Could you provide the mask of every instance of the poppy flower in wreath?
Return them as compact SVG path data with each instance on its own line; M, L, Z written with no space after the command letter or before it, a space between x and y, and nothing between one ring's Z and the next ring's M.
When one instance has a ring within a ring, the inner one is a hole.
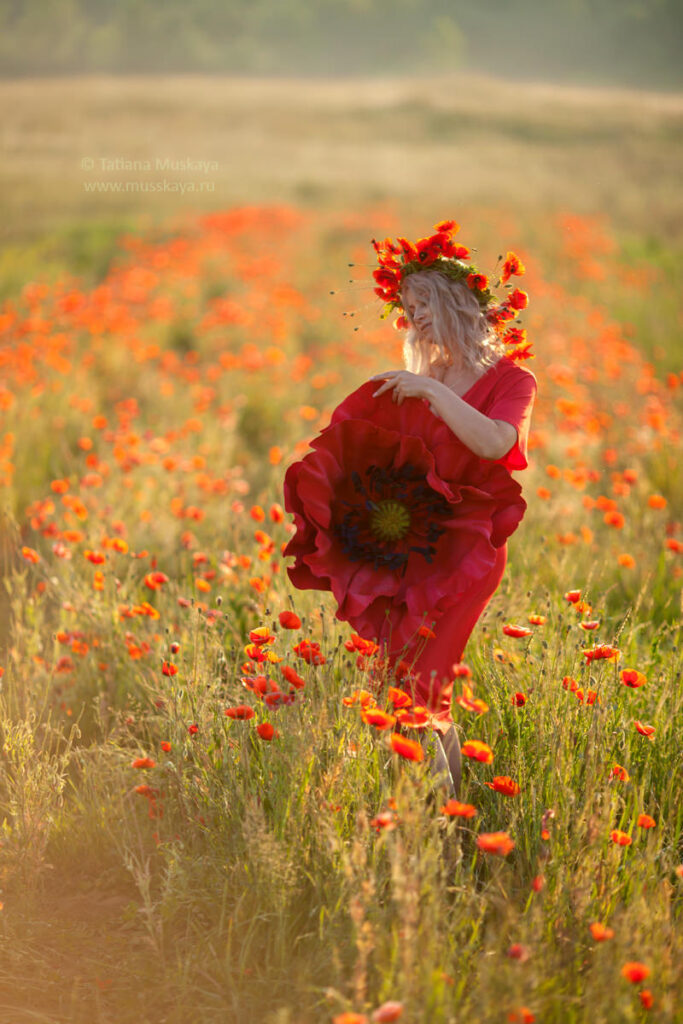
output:
M329 424L311 443L312 451L288 468L284 482L285 507L294 517L296 530L283 553L296 559L287 571L297 589L331 590L338 605L337 618L348 622L359 635L385 645L395 654L416 640L422 624L432 625L491 570L499 548L520 523L526 508L520 486L502 465L476 457L429 408L427 401L411 397L398 406L388 392L373 399L377 381L366 382L336 408Z

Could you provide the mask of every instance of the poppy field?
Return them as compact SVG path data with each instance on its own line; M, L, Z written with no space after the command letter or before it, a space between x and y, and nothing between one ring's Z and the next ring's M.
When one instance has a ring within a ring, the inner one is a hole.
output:
M0 306L0 433L2 653L0 703L0 1019L21 1022L253 1022L293 1024L676 1021L679 1017L683 875L681 585L683 566L680 348L662 346L679 329L676 279L667 265L626 249L608 219L568 211L517 220L514 209L482 204L418 215L378 201L354 209L278 203L236 205L124 232L103 279L89 284L70 274L29 280ZM434 786L427 716L393 678L377 686L374 644L337 619L330 594L292 588L283 551L295 531L283 500L283 478L344 397L375 373L401 365L401 339L372 293L370 237L425 234L443 215L456 216L483 269L494 266L501 244L514 249L525 263L526 327L539 386L529 443L529 469L517 475L529 508L510 541L507 571L454 670L453 710L463 750L463 784L456 800Z

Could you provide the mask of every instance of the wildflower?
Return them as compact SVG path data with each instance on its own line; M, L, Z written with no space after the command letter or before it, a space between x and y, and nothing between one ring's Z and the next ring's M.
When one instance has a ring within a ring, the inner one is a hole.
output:
M651 1009L654 1004L654 998L652 992L648 989L644 989L639 992L639 997L641 1004L644 1009Z
M576 603L580 600L581 594L581 590L570 590L564 594L564 599L570 603Z
M305 680L290 666L284 665L280 665L280 670L285 679L293 686L297 689L302 689L305 685Z
M580 627L586 630L594 630L600 627L600 620L593 620L591 621L583 621L579 623Z
M156 570L145 575L144 580L144 585L148 587L148 589L157 590L164 584L169 582L169 578L162 572Z
M191 735L195 735L197 734L199 730L199 726L195 723L194 723L188 726L188 733Z
M522 276L525 272L525 266L514 252L510 251L507 254L502 268L501 281L505 285L511 276Z
M471 740L464 743L461 751L463 755L484 763L491 763L494 757L493 752L487 744L481 741Z
M257 725L256 730L260 738L266 741L271 741L275 734L275 730L272 724L268 722L262 722Z
M301 621L298 615L296 615L293 611L285 610L279 613L279 622L281 627L285 629L299 629L301 626Z
M625 768L615 763L610 773L610 778L614 777L615 778L621 781L626 782L630 781L630 776Z
M159 795L159 790L146 784L142 784L135 787L134 788L135 793L149 799L154 799Z
M614 937L614 930L598 922L594 922L589 925L589 929L593 938L597 942L608 941Z
M545 616L540 615L536 614L528 615L528 621L533 625L544 625L547 620Z
M508 949L506 954L509 959L516 960L522 963L529 959L530 954L527 947L520 943L512 943Z
M477 847L484 852L490 853L501 856L507 856L516 845L507 832L502 831L493 833L481 833L477 838Z
M648 966L640 962L628 962L621 967L621 973L624 978L634 984L639 984L649 976L650 970Z
M477 813L477 808L473 805L459 802L454 799L449 799L446 804L441 807L440 812L445 815L451 817L460 817L469 818L474 817Z
M167 753L171 751L172 746L170 742L166 741L162 741L160 744L161 750Z
M634 723L636 730L641 734L651 739L653 738L655 731L654 726L640 722L639 720L635 720Z
M497 792L510 797L517 795L521 792L521 787L508 776L495 776L492 782L486 782L487 786Z
M296 654L309 664L314 664L318 665L323 664L327 661L322 654L318 642L303 640L294 646L293 650Z
M517 1010L509 1012L507 1016L507 1021L511 1024L534 1024L536 1018L532 1011L527 1006L522 1006Z
M584 650L583 653L588 663L594 660L617 660L621 652L617 648L607 644L599 644L593 648Z
M522 692L515 692L511 697L511 703L517 707L521 707L525 705L527 701L526 695Z
M167 661L162 661L162 674L171 677L178 673L178 667L174 664Z
M371 725L381 731L392 728L396 721L396 716L390 714L378 708L366 707L361 707L361 717L364 722Z
M396 826L396 821L394 813L390 810L379 812L377 816L370 821L370 825L374 828L376 832L393 830Z
M350 707L359 704L363 707L374 706L376 705L376 701L373 695L366 690L358 689L353 691L351 695L342 698L342 703L346 706Z
M155 767L155 761L149 757L141 757L133 760L131 767L138 769L147 769Z
M424 752L422 747L419 742L410 739L394 732L390 736L389 740L392 750L405 759L416 761L422 761L424 757Z
M394 687L389 687L387 693L387 699L392 704L395 709L409 708L413 702L411 696L401 689Z
M642 812L638 817L637 822L636 821L637 826L646 829L656 828L656 821L650 816Z
M514 310L524 310L528 305L528 297L527 293L519 289L515 289L508 295L508 303Z
M533 630L523 626L512 624L505 624L502 628L502 632L507 635L516 638L522 638L533 634Z
M569 691L573 693L577 691L578 687L578 683L573 677L569 676L565 676L562 681L562 685L564 689Z
M646 677L640 672L634 669L625 669L620 672L621 683L632 688L637 688L644 685L646 682Z
M622 846L628 846L632 844L632 838L626 833L617 829L611 830L610 837L615 844Z
M224 715L234 720L248 720L254 717L255 713L252 707L245 705L240 705L231 707L225 709Z
M465 710L479 714L485 713L489 710L489 706L482 700L478 698L474 698L473 691L468 685L463 683L463 693L455 698L457 704L465 709Z
M387 1001L380 1006L372 1015L371 1019L374 1024L387 1024L399 1020L403 1012L403 1003L396 1001Z
M332 1024L368 1024L368 1019L366 1015L349 1011L334 1016Z
M27 546L22 546L21 551L22 555L26 560L36 564L40 561L40 556L34 549Z
M417 632L420 637L428 639L435 639L436 635L434 631L425 625L422 625L418 628Z
M534 892L538 893L544 888L545 884L545 880L544 876L540 875L536 875L532 880L532 888Z
M272 642L275 638L269 631L268 627L264 626L250 631L249 636L250 642L258 646L266 645Z

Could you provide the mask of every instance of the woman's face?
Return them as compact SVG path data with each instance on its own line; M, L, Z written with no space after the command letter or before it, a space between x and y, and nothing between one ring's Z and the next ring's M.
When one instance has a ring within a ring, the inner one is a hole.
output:
M429 340L433 340L432 327L432 314L431 309L426 299L414 293L408 286L405 293L405 309L414 325L421 337Z

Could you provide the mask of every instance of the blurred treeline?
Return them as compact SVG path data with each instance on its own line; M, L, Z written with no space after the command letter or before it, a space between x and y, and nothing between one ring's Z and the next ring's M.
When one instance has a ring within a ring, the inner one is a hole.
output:
M683 2L677 0L415 0L247 0L0 0L0 73L3 77L84 73L246 73L264 75L422 74L466 69L509 77L550 79L595 85L612 83L643 87L678 88L682 82Z

